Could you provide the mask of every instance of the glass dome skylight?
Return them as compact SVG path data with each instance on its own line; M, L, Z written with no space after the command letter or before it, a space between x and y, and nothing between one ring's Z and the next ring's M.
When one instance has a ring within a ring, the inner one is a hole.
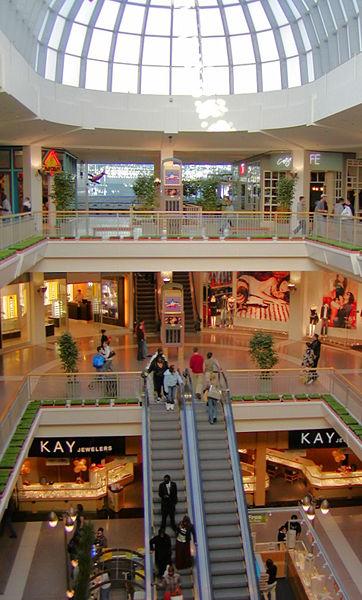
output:
M33 59L35 69L44 77L65 84L92 89L145 94L191 95L233 94L290 88L311 82L346 61L361 50L360 18L357 0L38 0L42 6L37 21L37 47ZM12 0L12 4L23 4L22 0Z

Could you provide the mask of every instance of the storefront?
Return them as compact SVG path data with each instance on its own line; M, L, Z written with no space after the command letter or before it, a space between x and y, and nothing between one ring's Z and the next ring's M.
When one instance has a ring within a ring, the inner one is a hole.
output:
M23 193L23 152L22 147L0 147L0 194L5 194L10 202L12 212L17 213L22 211Z
M3 287L0 291L0 303L1 307L0 332L0 347L5 348L15 344L30 342L30 321L29 290L29 274L24 274L9 285Z
M253 505L257 485L265 486L266 494L266 504L275 504L300 500L308 491L315 496L329 499L346 498L362 498L362 463L354 453L348 448L334 429L320 429L318 430L302 430L286 432L250 433L237 433L239 455L243 474L254 474L257 461L260 469L260 461L257 454L265 448L265 472L258 485L256 478L254 487L246 488L248 505Z
M314 212L316 204L319 201L322 194L326 194L328 199L328 207L331 212L334 208L335 199L343 197L344 193L343 184L343 174L345 166L344 154L340 153L324 152L316 151L307 152L306 161L310 171L309 186L309 211Z
M141 485L142 479L142 445L140 436L114 437L70 437L64 438L54 438L50 437L34 438L28 457L23 464L17 484L17 491L20 510L34 513L52 510L59 511L81 502L85 510L90 511L100 510L107 507L116 512L126 508L139 509L143 506Z

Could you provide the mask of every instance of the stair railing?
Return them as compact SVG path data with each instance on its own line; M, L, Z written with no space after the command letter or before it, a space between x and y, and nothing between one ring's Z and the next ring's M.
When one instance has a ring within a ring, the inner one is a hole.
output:
M248 581L250 600L260 600L260 596L255 564L256 563L247 508L246 497L242 480L240 464L236 438L234 419L232 409L232 403L230 391L226 375L222 369L220 371L220 379L223 396L223 404L229 447L231 464L235 489L239 518L240 530L241 530L244 553L244 557Z
M142 442L143 464L143 487L144 509L144 533L145 545L144 549L145 587L145 597L149 600L154 600L154 574L153 561L150 549L150 542L152 531L152 499L153 497L152 486L150 448L149 420L149 394L147 384L147 377L144 377L143 384L143 397L142 426Z
M194 409L195 397L190 373L187 368L184 372L184 385L182 391L182 401L181 422L184 442L185 470L187 474L191 495L190 502L193 522L195 527L197 543L196 561L197 565L196 570L197 574L198 596L199 600L213 600L208 547L206 532L206 521L200 475L200 470L199 451L196 430L195 413Z
M197 319L201 321L200 314L198 307L198 303L197 301L195 287L194 278L194 274L192 271L189 275L190 280L190 284L191 296L193 305L194 319Z

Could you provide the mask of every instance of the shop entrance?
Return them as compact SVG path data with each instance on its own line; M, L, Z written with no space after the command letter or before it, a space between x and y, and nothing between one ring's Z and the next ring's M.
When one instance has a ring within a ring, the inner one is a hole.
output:
M310 191L310 197L309 208L310 212L314 212L316 204L320 199L324 191L325 179L325 172L320 171L311 172Z

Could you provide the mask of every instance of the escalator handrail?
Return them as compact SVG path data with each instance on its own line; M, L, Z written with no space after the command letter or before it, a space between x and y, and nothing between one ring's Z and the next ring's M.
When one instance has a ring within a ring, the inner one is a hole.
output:
M213 596L212 591L208 546L206 532L206 520L200 474L200 466L198 442L196 431L195 412L194 406L195 400L190 372L186 368L184 375L187 384L182 391L182 400L184 408L184 417L185 447L185 453L188 467L187 471L189 475L189 482L191 493L191 502L192 518L195 528L198 548L196 553L199 600L212 600ZM187 401L190 397L186 397L185 389L189 388L191 397L191 410L190 405Z
M194 311L194 317L196 317L196 319L201 320L200 318L200 314L196 297L195 287L194 278L194 274L192 271L189 276L190 278L190 288L192 300Z
M236 498L239 516L239 521L242 538L250 598L250 600L260 600L259 586L256 574L255 561L255 555L253 546L245 493L241 473L236 437L235 427L233 414L231 396L227 378L223 370L220 368L220 375L224 385L222 389L225 395L224 410L229 446L231 463L235 488Z
M150 550L150 543L152 527L152 500L153 496L152 492L151 471L150 448L149 423L149 396L147 386L147 378L144 376L143 385L143 400L142 423L142 442L143 464L143 485L144 507L144 526L145 544L144 553L145 587L146 599L154 600L154 586L153 577L154 573L153 566L153 562Z

